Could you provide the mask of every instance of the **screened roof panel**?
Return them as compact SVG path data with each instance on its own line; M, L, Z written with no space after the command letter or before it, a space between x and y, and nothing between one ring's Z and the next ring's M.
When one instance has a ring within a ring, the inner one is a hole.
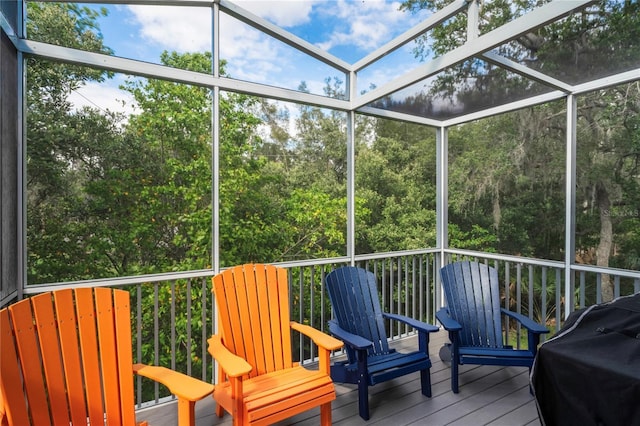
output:
M354 98L340 104L339 109L355 109L371 106L437 119L451 118L558 90L567 93L584 90L583 83L631 70L627 82L640 68L640 2L624 0L570 0L505 2L501 0L469 1L465 0L396 2L387 0L348 1L282 0L265 1L223 0L174 0L126 3L112 0L101 3L27 2L29 14L37 13L41 4L91 9L105 15L98 18L103 44L93 50L123 58L187 69L189 63L168 60L161 52L215 54L214 34L220 34L220 58L225 61L225 72L231 78L218 80L162 71L164 78L214 85L219 81L222 88L327 106L353 92ZM28 42L39 41L77 49L92 50L89 44L78 46L74 40L59 40L47 33L55 30L56 26L73 24L45 20L46 25L37 28L28 20L27 40L18 40L18 48L27 54L81 63L84 59L76 53ZM94 56L87 62L116 71L149 75L161 70L132 62L104 59ZM220 29L213 28L215 5L220 5ZM311 97L298 97L295 91L311 93ZM351 71L355 76L355 86L349 87Z
M231 78L254 83L259 83L271 86L300 91L337 98L344 98L346 90L346 77L345 73L309 55L226 14L222 14L220 21L220 57L225 63L225 72ZM327 90L326 79L331 80L332 90Z
M640 67L640 6L639 2L605 1L586 8L528 34L524 35L497 48L495 52L533 70L538 71L550 77L572 85L583 83Z
M155 5L130 5L63 3L48 4L48 8L41 7L42 3L29 2L27 10L27 37L32 40L45 42L65 47L96 51L85 41L81 47L79 40L61 39L58 35L60 26L79 26L78 22L60 22L58 16L50 13L49 7L92 9L98 16L97 21L103 45L107 48L101 52L128 59L133 59L155 64L164 64L172 67L185 69L186 64L169 63L161 58L163 51L183 53L212 52L212 9L208 7L190 7ZM36 17L38 22L45 22L47 25L33 26Z
M397 78L421 65L423 61L417 58L414 53L415 43L410 43L373 63L358 72L357 81L357 93L365 92L375 87L383 85L392 80Z
M432 12L421 8L411 13L400 8L400 2L394 1L349 0L345 1L287 0L258 1L253 0L235 0L235 4L348 63L354 63L393 39L408 29L426 19Z
M374 107L396 112L400 112L438 120L444 120L507 104L530 97L550 92L554 89L498 67L486 61L475 59L465 62L429 78L423 80L391 95L367 105Z

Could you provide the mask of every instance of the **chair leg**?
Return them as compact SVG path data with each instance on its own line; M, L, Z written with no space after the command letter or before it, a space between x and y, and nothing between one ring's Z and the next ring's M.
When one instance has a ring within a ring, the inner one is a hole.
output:
M326 403L321 405L320 409L321 413L321 426L331 426L332 422L332 418L331 403Z
M369 420L370 416L369 413L368 390L369 383L367 365L367 350L358 350L356 353L358 372L358 389L359 411L359 416L365 420Z
M178 426L195 426L195 401L190 401L179 397L178 402Z
M245 426L245 421L242 401L236 400L237 401L233 401L233 414L232 412L233 420L233 426Z
M459 349L457 343L457 337L449 338L453 340L450 346L451 354L451 388L454 394L459 393L459 386L458 379L460 359Z
M361 418L368 421L370 417L369 413L368 390L368 383L361 379L358 385L359 414Z
M420 371L421 386L422 394L428 397L432 396L431 384L430 375L430 369L425 369Z
M453 359L455 360L452 360L451 371L451 388L454 394L455 393L459 393L458 375L458 371L459 369L457 360Z

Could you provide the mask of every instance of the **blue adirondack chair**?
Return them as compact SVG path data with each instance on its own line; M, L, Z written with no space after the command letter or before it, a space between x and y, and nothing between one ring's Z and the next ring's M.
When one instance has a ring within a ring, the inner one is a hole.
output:
M420 371L422 395L431 396L430 370L431 364L428 353L429 333L437 331L438 327L424 323L402 315L383 313L381 309L377 289L376 275L362 268L347 266L336 269L326 276L326 285L335 316L329 323L329 332L344 342L347 354L347 360L334 363L331 367L331 377L336 382L358 384L359 414L365 421L369 419L368 387L386 381L414 372ZM405 323L419 331L418 351L409 353L401 353L389 347L383 319L391 319Z
M498 274L496 269L476 262L462 261L447 265L440 270L447 306L436 312L436 318L449 333L450 343L439 352L443 361L451 362L451 388L454 393L458 393L458 365L465 364L524 366L531 368L540 339L541 334L548 333L548 329L525 316L500 307L500 298ZM528 349L515 349L504 344L502 329L502 314L515 319L528 331Z

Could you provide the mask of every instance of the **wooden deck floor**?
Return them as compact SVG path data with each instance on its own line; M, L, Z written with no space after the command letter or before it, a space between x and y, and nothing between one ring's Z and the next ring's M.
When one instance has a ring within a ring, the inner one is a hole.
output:
M450 369L438 358L438 351L447 338L445 332L441 331L431 335L430 349L433 366L431 370L432 389L433 397L427 398L420 393L419 373L413 374L371 387L369 396L371 416L369 421L362 420L358 415L357 390L355 385L336 384L337 400L333 402L333 424L346 426L361 425L424 425L437 426L441 425L474 426L487 425L513 426L536 425L540 424L534 400L529 391L528 369L523 367L461 366L460 393L452 394L450 387ZM168 403L158 407L139 411L137 420L148 420L151 426L172 426L177 424L175 403ZM227 414L220 419L215 416L215 403L211 397L196 404L196 426L231 425L231 417ZM319 408L279 423L279 425L319 425ZM396 342L398 348L416 343L414 337Z

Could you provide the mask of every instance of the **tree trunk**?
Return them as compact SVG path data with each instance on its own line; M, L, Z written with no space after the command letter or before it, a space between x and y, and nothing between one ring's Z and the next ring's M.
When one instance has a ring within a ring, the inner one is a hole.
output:
M597 266L608 267L612 244L612 225L609 194L604 184L598 183L596 191L596 200L600 213L600 240L596 252L596 262ZM602 301L607 302L613 300L614 294L613 282L608 274L603 274L601 283L602 285Z
M501 222L501 215L500 194L499 185L496 185L494 191L492 211L493 221L493 225L496 232L499 230Z

